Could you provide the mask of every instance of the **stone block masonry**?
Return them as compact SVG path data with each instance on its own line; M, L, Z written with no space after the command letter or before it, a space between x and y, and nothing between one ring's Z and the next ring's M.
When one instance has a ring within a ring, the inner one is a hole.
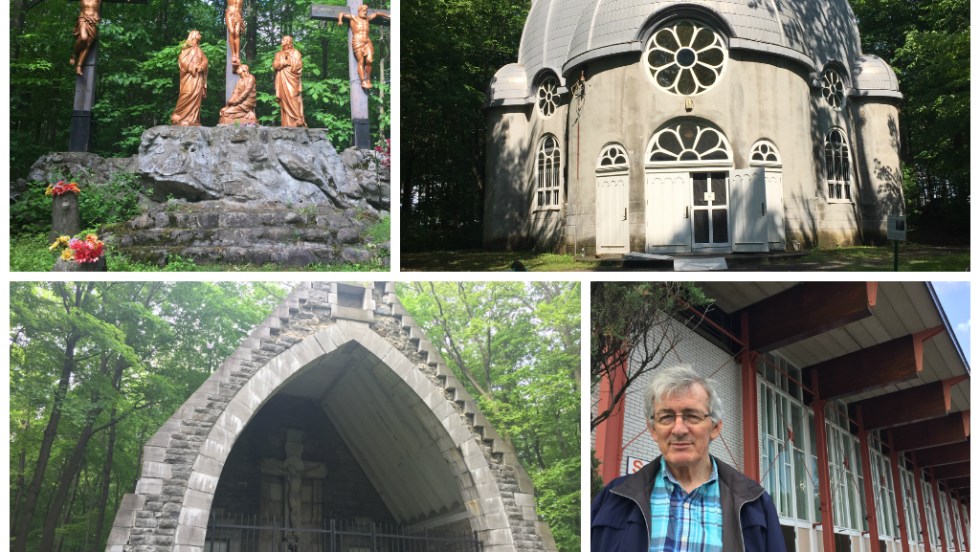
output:
M390 510L425 526L458 528L462 522L477 534L487 552L555 550L548 526L536 518L531 480L518 463L512 446L497 435L471 398L454 379L440 357L395 297L393 284L377 283L369 288L351 284L318 282L298 285L268 319L258 326L239 348L145 445L143 472L134 493L126 496L116 517L106 552L203 552L209 515L225 462L242 431L273 395L300 378L333 378L336 385L362 380L385 391L384 409L408 422L422 461L395 474L368 464L362 467L376 488L391 489L394 482L402 487L382 495ZM348 443L358 435L351 424L364 423L330 410L355 398L344 392L341 396L323 395L323 408ZM412 485L408 473L430 478ZM421 460L403 457L389 460L409 464ZM372 443L365 441L352 448L371 450ZM433 465L444 466L441 472L433 472ZM360 293L360 308L352 305Z

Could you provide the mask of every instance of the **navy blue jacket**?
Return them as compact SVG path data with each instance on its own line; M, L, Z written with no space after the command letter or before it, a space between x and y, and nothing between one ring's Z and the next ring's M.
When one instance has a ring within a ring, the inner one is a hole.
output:
M659 456L636 473L613 480L592 502L591 531L591 552L648 552L650 540L650 497L654 481L660 466ZM727 464L715 459L717 464L723 519L723 552L787 552L777 513L770 496L762 487Z

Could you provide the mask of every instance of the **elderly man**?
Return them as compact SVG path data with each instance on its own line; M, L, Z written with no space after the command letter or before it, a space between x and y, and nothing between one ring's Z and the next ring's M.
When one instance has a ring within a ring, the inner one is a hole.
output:
M746 552L769 551L786 552L785 544L771 497L762 487L707 452L711 441L720 435L722 427L722 405L712 382L700 376L689 367L680 366L657 370L644 395L647 426L662 455L634 474L614 479L592 503L591 546L593 552L698 551L709 552Z

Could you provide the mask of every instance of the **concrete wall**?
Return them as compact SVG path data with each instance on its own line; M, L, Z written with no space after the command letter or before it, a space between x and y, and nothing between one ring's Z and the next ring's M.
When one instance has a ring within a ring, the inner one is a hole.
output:
M724 134L732 147L732 168L748 168L752 144L765 137L776 145L782 158L783 194L787 248L798 242L802 247L849 245L875 238L883 227L884 216L901 207L901 177L898 156L897 108L888 103L870 98L848 97L841 112L833 109L822 99L817 73L799 63L762 52L732 49L722 75L712 89L692 98L693 105L685 106L685 98L659 90L651 81L646 68L635 52L599 58L584 65L584 93L567 94L561 108L550 119L541 119L530 104L526 128L502 107L491 111L488 145L488 198L485 243L500 242L501 227L520 235L508 217L518 225L511 191L522 179L531 194L537 142L545 132L556 134L561 144L568 193L563 213L532 214L524 228L532 243L589 257L595 254L596 214L595 161L603 147L614 142L624 145L630 158L629 222L631 251L645 251L647 215L644 154L652 136L665 125L690 117L715 127ZM828 201L823 145L830 129L839 128L846 134L851 158L851 202ZM527 143L517 134L523 127ZM533 199L525 197L529 209Z

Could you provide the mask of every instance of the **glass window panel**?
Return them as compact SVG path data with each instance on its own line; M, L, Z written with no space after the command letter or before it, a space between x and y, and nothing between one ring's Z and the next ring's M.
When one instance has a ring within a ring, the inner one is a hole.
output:
M705 194L708 190L708 181L706 173L692 173L693 185L693 204L696 206L705 206L709 203L705 199Z
M693 72L689 69L681 69L679 78L676 85L678 93L682 95L693 95L697 90L697 86L694 79Z
M712 32L702 28L699 28L693 40L690 45L694 50L701 50L712 44L715 39Z
M677 81L678 76L681 71L681 68L675 64L671 64L656 73L656 80L659 85L666 88L672 87Z
M727 175L724 173L712 173L712 190L715 194L714 203L715 206L723 205L727 205Z
M671 29L664 29L656 32L655 41L656 45L669 51L674 51L681 47L680 46L675 38Z
M724 61L724 52L719 48L711 48L698 53L698 61L718 69Z
M695 243L709 243L708 214L706 210L693 210L694 232L694 239Z
M796 517L803 519L809 519L808 489L810 485L811 479L806 468L806 456L804 452L799 449L794 449L794 487L796 495L796 504L797 510Z
M727 209L712 209L713 241L715 243L728 243L728 214Z
M699 85L703 88L710 87L715 81L717 77L715 71L708 67L700 64L693 66L692 69L694 77Z

